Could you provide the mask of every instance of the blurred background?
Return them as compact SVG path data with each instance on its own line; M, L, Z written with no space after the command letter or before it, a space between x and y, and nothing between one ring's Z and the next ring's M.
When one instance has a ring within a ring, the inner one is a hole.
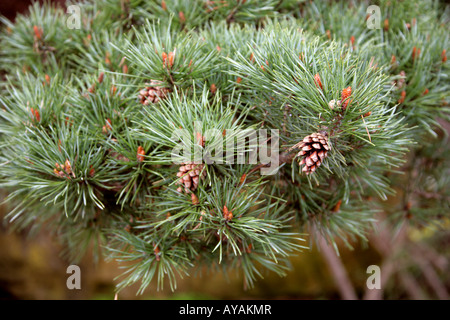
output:
M203 272L201 277L195 275L195 270L191 273L191 277L178 280L178 289L173 294L168 287L158 293L155 285L151 285L142 296L136 296L137 286L128 287L119 293L118 299L343 299L360 298L373 299L449 299L450 279L448 261L450 254L450 225L446 225L439 231L435 228L405 228L396 232L389 231L380 223L378 233L371 236L368 244L353 243L354 251L340 245L340 259L336 256L332 248L320 246L320 252L315 245L311 251L306 251L291 259L292 269L284 279L270 273L264 274L264 278L256 282L255 288L244 291L242 279L239 274L210 274ZM61 257L62 248L43 232L29 239L26 232L13 232L2 226L0 230L0 299L114 299L115 278L122 272L115 262L100 261L96 264L89 255L79 264L81 271L81 290L67 290L66 281L69 276L66 271L70 263ZM369 265L379 265L382 271L382 290L368 290L366 286L367 278L371 275L366 273ZM6 213L3 206L0 210L0 218Z
M339 257L327 244L321 241L311 249L291 259L292 271L283 279L274 274L264 274L264 279L259 280L254 289L244 290L241 276L237 274L208 274L203 271L201 277L194 275L198 272L194 269L190 277L178 280L178 290L173 294L168 287L158 293L155 286L150 286L142 296L136 296L137 286L130 287L120 292L118 299L362 299L449 299L450 285L449 261L450 253L450 221L443 220L442 224L431 227L415 226L407 222L392 230L390 224L385 223L387 216L380 216L376 232L369 236L369 243L353 243L353 251L341 244ZM114 299L115 277L122 273L118 265L113 262L100 261L96 263L89 255L79 265L81 269L81 290L68 290L66 286L68 262L61 257L62 248L44 232L30 238L27 232L14 232L4 224L0 224L0 299ZM31 2L22 0L0 0L0 14L12 21L17 13L25 13ZM368 276L366 268L371 265L379 265L382 271L382 290L368 290L366 284ZM395 207L402 195L402 190L398 189L397 197L389 198L388 203ZM6 213L7 208L0 205L0 221ZM5 194L0 192L0 199L4 199ZM449 132L449 124L444 124ZM65 1L52 1L63 4Z

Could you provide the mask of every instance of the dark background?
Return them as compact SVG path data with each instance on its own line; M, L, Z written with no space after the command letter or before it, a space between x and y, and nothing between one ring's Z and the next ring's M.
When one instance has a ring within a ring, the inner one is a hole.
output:
M0 14L8 18L8 19L13 20L17 13L25 13L27 10L28 6L34 2L44 3L43 2L45 1L41 0L39 1L23 0L1 0L0 3ZM65 4L65 0L52 0L51 2L55 3L59 3L61 5Z

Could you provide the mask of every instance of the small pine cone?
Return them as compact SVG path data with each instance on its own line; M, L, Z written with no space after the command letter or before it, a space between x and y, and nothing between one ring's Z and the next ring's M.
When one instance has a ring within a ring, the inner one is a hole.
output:
M405 71L402 70L399 74L400 78L396 81L396 85L398 89L402 89L405 85L406 81L406 75Z
M328 152L330 148L328 144L327 132L322 131L320 132L311 134L303 139L303 141L291 148L293 149L296 148L301 150L297 155L297 157L302 156L302 160L300 161L300 165L305 165L301 171L305 172L307 175L314 172L321 164L326 157Z
M181 187L184 186L184 190L187 194L191 191L195 191L198 187L200 178L204 178L206 175L206 170L204 170L204 164L196 164L192 162L182 163L177 174L178 180L176 183L182 186L178 187L177 191L182 193L183 188Z
M141 90L140 91L138 96L139 100L142 104L147 105L151 103L156 103L165 98L169 92L169 89L161 86L162 82L154 80L150 80L152 81L148 84L148 86Z

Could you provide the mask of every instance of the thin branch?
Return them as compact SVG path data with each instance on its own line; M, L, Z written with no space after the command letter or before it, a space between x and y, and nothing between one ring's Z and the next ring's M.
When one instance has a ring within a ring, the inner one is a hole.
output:
M234 16L238 9L240 5L239 1L229 14L226 18L226 23L229 25L232 21L234 17Z
M415 300L422 300L426 298L426 296L420 286L414 278L415 277L412 277L410 273L403 271L399 272L398 276L401 283L404 288L408 293L411 298Z
M381 284L380 289L367 289L363 297L363 300L380 300L384 297L383 296L384 289L388 281L392 275L395 271L396 267L396 263L394 259L385 259L383 263L380 268L381 270Z
M429 284L433 289L439 299L444 300L449 300L450 296L445 287L441 282L437 274L428 262L424 260L422 256L412 255L413 260L416 262L422 271L426 279Z
M326 262L334 279L338 289L341 295L342 299L347 300L358 300L355 290L348 276L346 269L341 260L337 255L333 248L329 245L323 236L319 232L315 232L320 249L320 251Z
M438 253L431 247L423 243L411 243L411 248L409 249L414 251L412 252L416 252L417 256L427 257L425 258L432 263L436 268L443 272L445 272L449 266L449 262L447 258L443 256Z
M384 257L383 263L381 266L381 289L371 289L367 288L363 298L365 300L380 300L383 296L384 289L388 281L395 272L395 271L399 269L398 262L395 258L396 255L402 246L406 238L407 225L403 224L398 232L397 236L393 239L393 232L385 225L381 223L385 222L384 215L380 215L380 219L378 225L379 233L371 235L370 241L374 246Z

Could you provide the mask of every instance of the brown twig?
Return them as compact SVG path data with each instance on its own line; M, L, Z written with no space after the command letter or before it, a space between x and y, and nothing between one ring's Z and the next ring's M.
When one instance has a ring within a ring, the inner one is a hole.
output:
M365 293L363 297L363 300L380 300L382 299L385 286L388 280L395 271L395 263L394 259L390 258L386 259L385 259L380 268L381 270L381 280L380 289L366 289Z
M403 271L399 273L399 279L402 285L412 299L417 300L422 300L426 297L423 291L417 282L408 272Z
M345 268L341 260L337 255L333 248L329 245L324 237L317 230L315 233L320 249L320 251L326 262L335 281L337 288L341 295L342 299L347 300L358 300L355 290L349 278Z
M443 256L436 252L433 248L422 243L411 243L411 247L410 250L411 250L417 254L417 256L421 256L426 258L429 261L438 269L443 272L445 272L449 266L449 262L446 257Z
M432 267L429 262L423 259L422 256L412 254L412 257L422 271L425 278L436 294L440 300L449 300L450 296L445 287L441 282L436 272Z
M229 14L226 19L226 23L229 25L232 21L234 17L234 16L238 9L240 5L239 1Z
M363 298L365 300L378 300L382 299L385 286L390 278L398 269L398 261L396 261L396 256L406 238L407 225L403 224L395 237L393 237L393 233L388 226L385 225L386 221L384 215L380 215L378 226L378 232L370 237L370 241L384 258L383 262L380 268L381 270L381 289L371 289L367 288Z

